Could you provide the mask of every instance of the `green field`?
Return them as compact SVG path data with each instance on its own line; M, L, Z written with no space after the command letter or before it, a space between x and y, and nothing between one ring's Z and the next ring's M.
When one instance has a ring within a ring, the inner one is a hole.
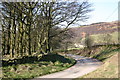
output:
M118 35L119 37L118 32L111 32L113 33L101 34L95 34L89 35L90 40L91 38L92 45L96 45L105 44L118 44ZM86 37L81 39L81 42L84 46L85 42L84 42Z
M118 32L112 32L114 33L104 34L99 34L91 35L91 39L92 38L94 43L98 43L101 44L99 43L104 44L102 43L106 44L108 43L108 44L112 43L110 44L114 43L118 43Z

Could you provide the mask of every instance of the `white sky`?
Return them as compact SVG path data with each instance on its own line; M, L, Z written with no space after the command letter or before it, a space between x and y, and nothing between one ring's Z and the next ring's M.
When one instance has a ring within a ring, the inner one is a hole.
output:
M93 4L92 9L93 7L94 11L90 13L90 17L88 21L82 24L89 24L99 22L109 22L118 20L118 4L119 0L89 0L89 2Z

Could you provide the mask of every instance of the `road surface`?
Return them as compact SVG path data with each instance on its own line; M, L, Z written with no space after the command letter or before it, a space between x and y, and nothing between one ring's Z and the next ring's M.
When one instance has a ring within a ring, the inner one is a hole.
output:
M42 76L36 78L36 80L42 79L43 80L47 78L47 80L54 80L62 78L62 80L65 79L65 80L69 80L73 78L77 78L82 76L95 70L102 65L102 62L99 61L95 59L85 57L77 55L69 54L66 55L69 56L73 58L77 61L75 65L63 71L58 72L46 75Z

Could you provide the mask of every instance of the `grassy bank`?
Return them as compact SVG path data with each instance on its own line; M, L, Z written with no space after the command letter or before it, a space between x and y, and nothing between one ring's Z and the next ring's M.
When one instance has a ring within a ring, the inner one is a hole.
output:
M114 55L106 60L105 60L103 65L95 71L86 75L85 75L82 77L80 78L118 78L118 54L116 54Z
M33 78L38 76L42 76L43 75L52 73L60 71L70 67L71 66L75 63L75 60L72 59L68 57L64 57L60 55L56 54L53 54L49 55L45 55L41 57L36 59L36 57L31 57L27 58L27 61L26 58L18 59L17 59L13 61L2 61L4 62L3 67L3 73L2 77L5 78ZM22 60L22 62L19 61Z
M113 52L117 52L120 51L120 49L119 45L96 45L98 46L94 46L89 49L88 48L80 49L74 49L68 50L64 52L61 52L59 53L68 54L66 53L71 54L76 54L82 56L88 57L95 58L101 61L102 61L108 58L109 57L110 57L116 53Z
M103 62L104 64L95 71L92 72L81 77L77 79L74 80L80 80L84 78L118 78L118 55L120 51L120 47L116 46L99 46L97 47L92 47L92 49L91 50L87 49L83 50L79 50L77 54L84 56L85 56L97 59Z

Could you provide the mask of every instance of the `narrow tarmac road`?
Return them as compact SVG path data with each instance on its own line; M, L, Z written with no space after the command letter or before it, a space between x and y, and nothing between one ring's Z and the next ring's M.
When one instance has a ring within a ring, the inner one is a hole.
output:
M59 78L60 79L61 78L65 79L63 78L67 78L64 80L70 80L74 78L77 78L91 72L95 70L100 66L103 64L103 63L95 59L93 59L81 56L77 55L69 54L66 55L69 56L73 58L77 61L75 65L63 71L58 72L46 75L38 77L35 79L40 79L40 78L44 80L45 78L49 78L49 80L55 80Z

